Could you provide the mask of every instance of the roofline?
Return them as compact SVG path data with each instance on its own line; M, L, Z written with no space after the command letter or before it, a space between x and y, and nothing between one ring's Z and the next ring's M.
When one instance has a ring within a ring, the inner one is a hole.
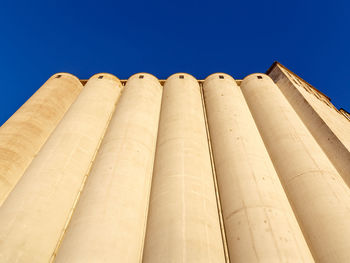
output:
M276 66L279 66L286 70L290 73L297 77L301 80L307 84L313 89L317 92L324 96L325 97L330 101L331 101L331 98L326 95L322 92L309 83L299 76L287 68L279 62L278 61L274 61L272 65L270 66L266 72L267 76Z
M349 112L343 108L340 108L339 111L343 111L348 114L350 115L350 112Z
M299 76L290 70L279 62L278 61L274 61L273 63L268 69L265 74L267 75L277 66L279 66L286 70L290 73L297 77L301 80L307 84L313 89L317 92L319 93L330 101L331 101L331 98L326 95L322 92L309 83ZM84 86L88 80L89 79L80 79L80 81ZM166 80L164 79L159 79L160 84L163 86ZM124 85L126 84L127 80L125 79L120 79L120 82ZM239 79L235 79L236 82L239 87L241 85L239 84L243 81ZM206 80L197 80L200 85L202 83Z
M81 85L85 85L87 83L88 79L80 79L80 82L83 84ZM120 82L124 85L126 84L127 80L125 79L120 79ZM236 82L238 86L239 86L242 81L241 79L235 79ZM159 79L160 84L163 85L164 85L164 84L166 80L164 79ZM199 84L201 84L206 80L197 80Z

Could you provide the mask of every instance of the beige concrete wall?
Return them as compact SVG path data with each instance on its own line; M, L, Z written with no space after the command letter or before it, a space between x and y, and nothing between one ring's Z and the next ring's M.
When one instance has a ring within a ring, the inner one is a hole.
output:
M83 87L78 78L68 73L59 73L54 75L44 83L42 87L17 110L0 128L0 206L21 177L28 166L59 122L67 110L76 98ZM57 78L60 74L61 77Z
M345 110L346 109L340 108L339 110L339 114L340 112L346 119L350 121L350 113Z
M155 163L151 194L143 262L159 263L172 262L225 262L224 252L222 240L209 153L200 90L198 83L193 77L187 74L173 74L165 83L163 94Z
M350 257L350 193L349 189L306 127L278 88L269 77L263 74L252 74L244 79L241 84L241 88L278 174L293 208L305 237L313 253L316 262L348 262Z
M339 113L327 99L291 74L279 66L276 66L269 74L271 78L275 81L277 85L293 107L324 151L335 167L348 185L350 187L350 122Z
M141 262L151 183L162 93L162 87L159 82L154 76L147 74L136 74L128 80L111 122L104 138L83 192L57 255L56 262L129 262Z
M218 73L210 76L205 80L203 88L211 141L220 196L223 213L227 240L231 262L264 262L268 263L277 262L314 262L311 254L277 175L240 89L233 78L226 74Z
M24 174L22 178L11 193L0 209L0 262L48 262L53 255L56 246L59 241L83 183L91 164L121 91L121 84L117 78L108 74L98 74L91 78L50 137ZM104 77L99 80L99 76Z

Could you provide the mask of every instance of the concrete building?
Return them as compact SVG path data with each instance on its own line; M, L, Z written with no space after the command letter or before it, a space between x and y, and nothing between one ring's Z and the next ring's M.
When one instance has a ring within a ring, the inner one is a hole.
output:
M149 263L172 262L265 262L322 262L341 263L350 262L350 115L345 109L336 109L327 96L276 61L265 73L254 73L239 81L224 73L212 74L204 80L196 80L193 76L183 73L174 74L164 81L146 73L137 73L125 81L106 73L96 74L88 80L81 80L67 73L55 73L0 129L0 262L145 262Z
M23 174L24 172L49 136L58 124L67 110L76 98L83 87L78 78L66 73L60 73L54 75L44 83L42 87L21 107L2 126L0 130L0 205L1 205Z

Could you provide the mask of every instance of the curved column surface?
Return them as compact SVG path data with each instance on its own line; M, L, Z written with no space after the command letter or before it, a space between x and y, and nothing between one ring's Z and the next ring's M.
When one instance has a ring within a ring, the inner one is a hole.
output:
M68 73L59 73L54 75L48 80L44 84L41 88L36 91L34 95L25 102L0 128L0 206L14 187L49 136L80 92L83 87L78 78Z
M187 74L175 74L168 78L164 86L156 154L145 243L143 258L143 262L159 263L172 262L224 262L225 260L222 240L212 172L202 105L200 88L196 79Z
M240 89L233 78L226 74L218 73L210 76L205 80L203 88L212 148L223 214L230 259L233 262L314 262L278 177Z
M73 104L24 174L22 178L11 193L0 209L0 262L48 262L52 256L68 221L72 210L101 140L120 93L122 85L116 77L108 74L99 74L92 77L85 86L77 99Z
M346 183L350 188L350 148L347 149L346 144L347 140L350 144L350 123L333 108L328 105L313 94L306 90L301 84L291 80L281 69L277 68L272 72L270 73L271 78L276 79L276 84L282 92L316 140L333 164Z
M348 262L350 257L350 191L334 167L281 92L269 77L263 74L254 74L245 78L241 84L242 90L262 137L296 215L316 262Z
M162 91L162 87L157 78L148 74L138 74L133 76L128 80L100 148L90 174L61 245L55 262L131 262L141 262L149 199L158 127Z

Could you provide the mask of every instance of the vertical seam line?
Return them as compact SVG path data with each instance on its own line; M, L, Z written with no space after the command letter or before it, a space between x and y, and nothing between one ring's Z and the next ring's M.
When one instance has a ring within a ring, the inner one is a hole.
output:
M228 250L227 246L227 242L223 220L223 218L220 199L220 195L218 189L216 174L215 164L214 163L211 145L210 135L209 131L205 105L204 101L203 86L203 84L199 82L202 105L203 112L205 124L206 132L208 147L210 158L211 167L214 184L215 196L216 200L219 219L221 234L223 245L224 254L225 258L225 262L228 263L230 262Z
M80 199L81 194L85 186L88 177L91 171L93 165L95 161L96 157L106 133L109 126L111 120L113 116L121 95L123 91L123 87L117 86L122 89L121 90L108 119L105 127L100 138L96 148L95 152L90 161L90 163L87 170L81 183L80 188L74 201L69 213L65 224L58 240L55 248L52 254L49 262L51 263L54 262L55 258L63 240L65 234L69 225L77 205Z

